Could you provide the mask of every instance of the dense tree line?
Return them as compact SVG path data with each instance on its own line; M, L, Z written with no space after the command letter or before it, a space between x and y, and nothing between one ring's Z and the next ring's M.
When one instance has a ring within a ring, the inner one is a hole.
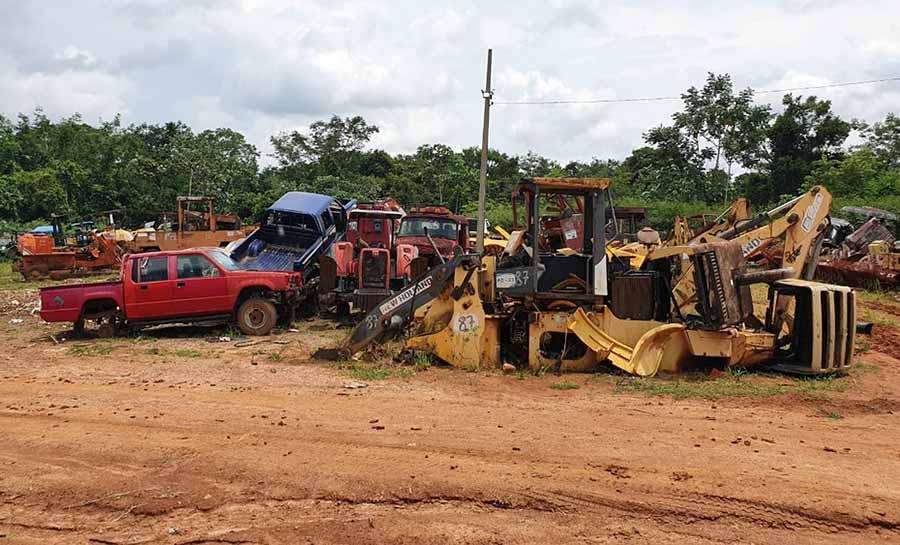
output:
M78 114L53 122L39 109L13 120L0 116L0 218L9 228L45 221L53 213L66 213L73 221L94 211L121 208L130 226L155 219L161 212L173 209L176 195L189 194L215 196L221 210L254 219L283 192L297 189L365 200L391 195L408 205L442 203L463 213L472 213L477 194L480 152L477 146L456 150L442 144L424 144L411 154L391 154L369 147L371 137L380 130L360 117L334 117L311 124L307 129L272 136L272 165L260 168L260 152L239 133L225 128L195 132L182 122L123 126L120 117L96 126L84 122ZM900 213L900 120L892 114L872 124L840 118L829 101L813 96L784 95L780 112L755 101L752 88L735 92L730 76L710 74L702 88L688 88L670 124L652 128L643 135L644 144L623 160L599 159L561 163L533 152L513 156L494 149L489 150L488 214L493 221L509 225L509 192L520 178L531 176L603 176L615 178L615 200L625 204L643 204L653 209L653 223L665 229L674 214L720 209L735 196L747 195L758 208L773 203L816 183L827 185L841 204L869 204ZM846 145L853 132L857 145Z

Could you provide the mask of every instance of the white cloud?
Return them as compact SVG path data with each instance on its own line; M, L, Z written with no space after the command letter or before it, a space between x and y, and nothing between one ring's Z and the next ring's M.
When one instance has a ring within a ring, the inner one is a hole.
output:
M708 71L732 73L737 87L775 88L814 85L900 74L899 4L895 1L824 2L777 0L710 5L691 1L524 0L513 5L462 0L448 2L341 0L143 0L48 2L5 2L0 23L0 113L9 116L41 106L54 117L79 112L88 120L124 113L126 122L161 122L180 119L199 129L226 125L244 133L266 153L270 134L301 127L331 115L361 115L382 129L373 143L392 152L410 152L419 144L441 142L458 147L480 143L485 50L493 46L495 100L615 98L679 94L692 85L702 85ZM495 106L492 112L491 145L513 154L532 150L559 160L622 157L641 143L644 130L669 120L679 102L564 106ZM831 99L839 115L876 120L898 105L899 83L813 92ZM778 107L780 95L759 96Z

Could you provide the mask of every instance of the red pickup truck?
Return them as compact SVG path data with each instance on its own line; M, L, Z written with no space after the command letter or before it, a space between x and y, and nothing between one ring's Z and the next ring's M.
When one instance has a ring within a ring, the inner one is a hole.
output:
M50 287L41 289L41 318L48 322L74 322L76 334L83 332L85 321L97 323L100 336L114 336L123 326L138 327L168 323L235 322L246 335L267 335L281 317L289 320L298 301L303 276L295 272L243 270L225 251L215 248L127 254L122 260L120 281Z

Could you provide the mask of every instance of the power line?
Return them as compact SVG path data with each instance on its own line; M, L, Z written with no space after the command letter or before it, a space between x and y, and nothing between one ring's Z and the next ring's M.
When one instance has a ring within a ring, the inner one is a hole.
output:
M586 104L622 103L643 102L650 102L682 100L682 96L664 96L629 98L595 99L577 99L502 101L494 101L493 104L500 105L553 105ZM900 81L900 76L845 82L829 84L803 86L779 89L773 89L754 91L755 95L792 92L797 91L814 90L873 84L889 82Z

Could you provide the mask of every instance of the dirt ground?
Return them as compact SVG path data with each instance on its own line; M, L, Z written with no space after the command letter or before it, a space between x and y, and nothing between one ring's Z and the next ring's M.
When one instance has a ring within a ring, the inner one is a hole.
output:
M900 542L900 330L900 304L891 298L868 297L863 304L876 325L873 337L860 343L859 363L849 377L812 382L776 375L636 381L610 373L557 377L460 371L432 366L402 367L339 366L310 359L316 348L333 344L344 334L325 321L310 321L254 344L219 339L232 334L226 329L170 328L124 339L62 341L66 327L43 324L33 312L37 291L18 289L0 293L0 544L389 543L826 543L859 544Z

